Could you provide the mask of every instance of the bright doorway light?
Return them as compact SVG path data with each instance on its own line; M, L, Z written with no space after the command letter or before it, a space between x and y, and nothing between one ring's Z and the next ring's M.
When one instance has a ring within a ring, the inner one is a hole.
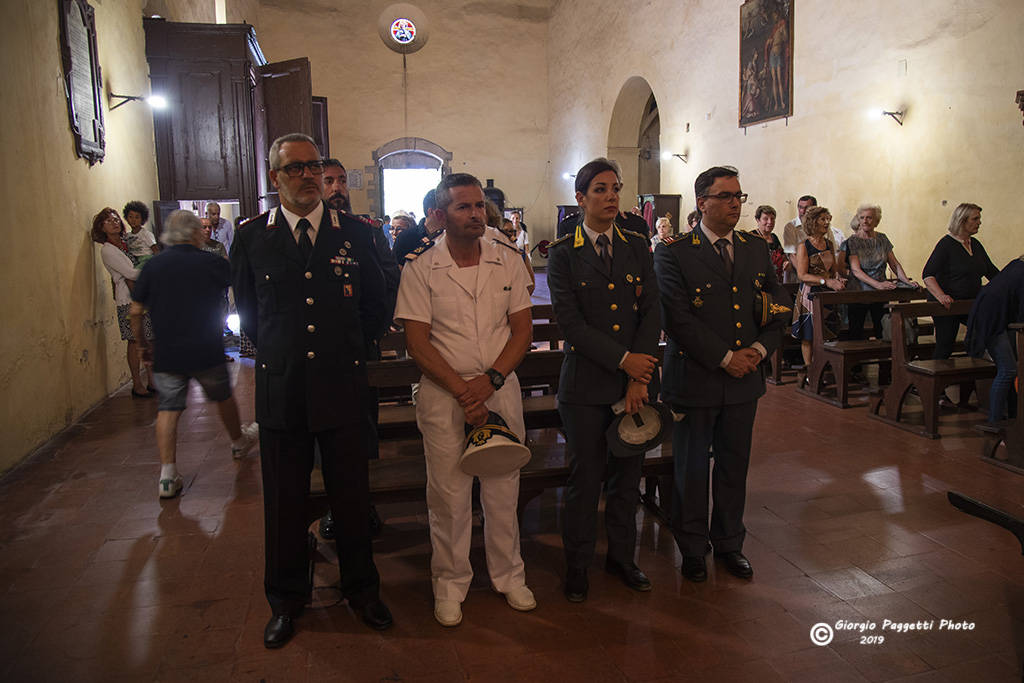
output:
M441 169L390 169L384 168L383 173L384 214L392 216L400 209L410 213L415 213L417 220L423 217L423 200L426 193L437 186L441 179Z

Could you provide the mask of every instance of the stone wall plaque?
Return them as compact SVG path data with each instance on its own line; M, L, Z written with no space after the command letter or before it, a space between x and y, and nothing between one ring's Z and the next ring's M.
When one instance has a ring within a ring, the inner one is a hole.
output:
M105 135L103 115L101 70L98 59L94 10L86 0L58 0L61 33L60 44L66 96L71 130L75 138L77 155L86 158L91 165L103 160L105 153Z

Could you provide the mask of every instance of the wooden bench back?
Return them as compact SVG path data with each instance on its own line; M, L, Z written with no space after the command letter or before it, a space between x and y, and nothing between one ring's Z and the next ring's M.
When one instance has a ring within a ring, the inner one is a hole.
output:
M917 318L926 316L931 318L959 315L967 315L973 305L973 300L955 300L948 309L938 302L891 303L888 308L891 314L892 359L895 367L900 367L911 360L910 355L910 341L907 337L906 330L906 321L917 322Z
M823 325L817 322L823 320L825 306L840 304L861 304L911 301L924 298L923 290L901 289L889 290L845 291L834 292L830 291L816 293L812 299L813 314L815 322L813 326L813 353L817 353L824 345Z

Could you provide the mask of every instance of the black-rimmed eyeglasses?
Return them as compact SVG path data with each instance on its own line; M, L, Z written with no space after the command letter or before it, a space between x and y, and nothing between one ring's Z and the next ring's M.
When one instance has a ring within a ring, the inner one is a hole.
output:
M298 177L304 174L305 169L309 169L312 175L323 175L325 168L325 163L321 160L305 162L294 162L277 169L284 172L288 177Z
M748 198L748 193L738 193L720 192L722 193L704 195L703 197L707 199L716 199L722 201L728 201L735 199L742 204L746 202Z

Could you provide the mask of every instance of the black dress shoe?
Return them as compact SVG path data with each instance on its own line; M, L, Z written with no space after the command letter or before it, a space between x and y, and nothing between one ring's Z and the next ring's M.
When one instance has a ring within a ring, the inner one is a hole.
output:
M749 561L741 552L737 551L722 554L718 556L723 562L728 572L739 578L748 579L753 576L753 570Z
M321 537L326 540L334 540L335 536L334 520L330 511L326 515L319 520L319 532Z
M279 648L286 644L294 634L294 624L291 616L287 615L274 615L265 627L264 636L264 643L266 648L271 649Z
M364 623L375 630L384 630L392 626L393 622L393 617L388 607L378 598L374 598L365 602L354 602L349 599L349 604L352 608L361 618Z
M624 582L627 587L639 592L646 592L652 590L652 585L648 577L635 564L631 563L627 565L609 560L606 563L606 571L611 574L617 576Z
M684 556L682 560L681 572L684 577L692 582L703 582L707 580L707 572L705 560L703 556Z
M586 600L589 588L589 584L586 571L585 569L567 569L564 593L569 602L579 603Z

